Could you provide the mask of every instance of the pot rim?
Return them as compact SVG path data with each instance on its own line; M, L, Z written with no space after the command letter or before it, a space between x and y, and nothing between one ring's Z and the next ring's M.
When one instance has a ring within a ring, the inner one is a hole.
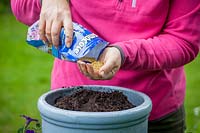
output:
M150 99L146 94L133 90L122 87L114 86L91 85L90 85L82 85L78 86L75 86L67 88L61 88L54 90L52 90L46 93L41 96L40 97L38 101L38 108L43 118L50 119L56 121L67 123L73 123L92 124L112 124L117 123L115 124L131 122L138 119L142 119L144 117L148 117L150 112L152 108L152 103ZM65 90L74 88L75 87L99 87L108 88L112 90L118 90L124 92L136 93L137 94L144 99L143 103L133 108L125 110L120 111L106 112L92 112L74 111L61 109L53 106L46 102L46 100L45 100L47 96L58 91L63 91Z

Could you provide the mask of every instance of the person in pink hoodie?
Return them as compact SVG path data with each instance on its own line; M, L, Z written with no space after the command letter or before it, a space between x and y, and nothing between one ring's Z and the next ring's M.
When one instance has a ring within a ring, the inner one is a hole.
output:
M98 1L84 0L72 0L68 1L64 0L33 0L11 0L11 6L14 14L19 21L29 26L39 19L39 24L40 36L42 40L52 43L57 47L59 44L59 36L60 30L63 26L67 35L66 43L69 47L72 40L72 21L77 22L110 43L108 47L102 53L99 60L104 62L104 64L97 73L89 64L82 62L74 63L57 59L55 59L52 72L51 85L51 89L55 89L64 87L82 85L111 85L124 87L136 90L146 94L152 99L153 107L149 119L149 123L148 131L155 133L163 133L167 132L174 133L178 132L183 133L185 129L184 101L186 85L184 69L184 65L195 59L199 52L200 44L200 0L122 0L104 0Z

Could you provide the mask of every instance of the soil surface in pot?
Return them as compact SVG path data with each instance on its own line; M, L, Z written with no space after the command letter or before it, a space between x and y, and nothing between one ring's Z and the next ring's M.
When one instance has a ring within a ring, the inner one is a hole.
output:
M109 92L101 92L90 90L80 90L71 95L67 96L68 95L56 99L54 106L63 109L76 111L93 112L104 112L119 111L129 109L135 107L135 105L134 105L128 101L127 97L121 92L117 91Z

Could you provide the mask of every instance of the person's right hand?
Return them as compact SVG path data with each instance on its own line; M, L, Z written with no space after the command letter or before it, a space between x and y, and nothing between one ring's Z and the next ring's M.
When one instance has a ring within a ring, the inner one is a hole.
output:
M52 44L56 47L60 46L59 45L59 38L60 32L62 27L64 27L66 36L66 40L67 47L70 47L71 41L72 43L73 30L73 26L72 22L70 9L69 5L69 1L65 0L42 0L42 5L39 22L39 31L40 39L50 44Z

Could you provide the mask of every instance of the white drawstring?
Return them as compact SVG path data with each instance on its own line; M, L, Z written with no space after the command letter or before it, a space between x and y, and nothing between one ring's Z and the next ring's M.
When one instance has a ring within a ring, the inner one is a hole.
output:
M136 0L132 0L132 7L135 8L136 6Z

